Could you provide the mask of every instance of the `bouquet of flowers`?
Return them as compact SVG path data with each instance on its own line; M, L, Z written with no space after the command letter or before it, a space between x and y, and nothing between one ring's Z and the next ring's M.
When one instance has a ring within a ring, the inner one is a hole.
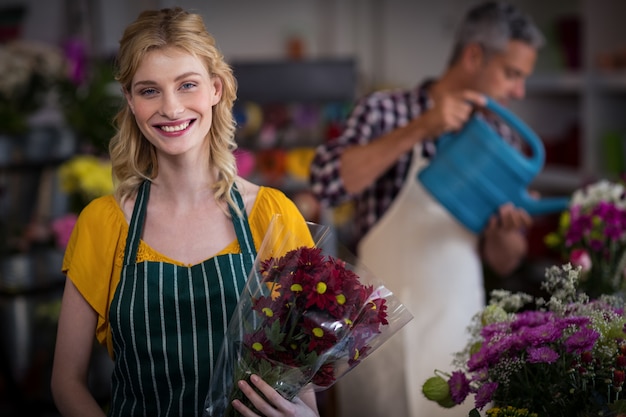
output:
M369 274L364 268L344 261L349 254L340 258L333 255L344 250L337 244L329 227L309 224L313 243L303 245L277 242L276 236L287 236L278 215L274 219L257 255L257 259L228 328L225 340L215 366L205 405L205 416L238 416L231 404L237 398L254 410L250 402L237 387L236 381L248 379L253 372L271 385L285 398L291 400L307 385L319 390L328 388L339 378L363 360L413 317L408 311L384 285ZM285 238L283 242L294 242L292 238Z
M471 336L465 350L457 355L455 362L457 369L449 375L437 371L423 386L425 396L447 408L463 403L470 394L474 395L475 409L469 414L478 416L478 411L492 404L487 413L489 417L515 416L566 417L601 415L610 416L626 411L623 392L626 372L626 318L623 299L612 295L605 295L593 300L576 288L581 268L566 264L548 268L542 287L550 298L534 297L524 293L512 293L502 290L493 291L489 305L475 316L470 327Z
M580 288L593 298L603 294L615 293L623 290L626 283L624 274L626 266L626 189L623 182L612 182L602 180L575 191L571 200L569 209L561 214L558 230L546 236L545 241L547 246L561 251L565 261L581 267Z

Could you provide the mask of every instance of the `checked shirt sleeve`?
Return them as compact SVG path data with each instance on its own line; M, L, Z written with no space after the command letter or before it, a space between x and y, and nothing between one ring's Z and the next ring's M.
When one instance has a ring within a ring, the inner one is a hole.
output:
M331 207L336 206L349 200L353 197L346 190L340 175L341 157L346 148L356 145L363 145L369 143L374 136L372 127L373 123L378 117L378 113L371 106L370 100L362 100L356 104L346 123L345 128L341 135L317 147L315 155L310 170L310 186L313 193L323 205Z

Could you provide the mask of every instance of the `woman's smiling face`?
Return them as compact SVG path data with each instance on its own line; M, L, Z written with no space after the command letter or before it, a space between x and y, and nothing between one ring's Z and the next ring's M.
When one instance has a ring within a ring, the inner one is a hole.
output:
M201 60L179 49L169 47L148 52L145 56L133 78L130 91L126 91L126 99L144 136L156 147L157 151L172 155L179 155L192 150L199 150L207 137L212 123L212 108L221 98L222 86L220 78L211 76Z

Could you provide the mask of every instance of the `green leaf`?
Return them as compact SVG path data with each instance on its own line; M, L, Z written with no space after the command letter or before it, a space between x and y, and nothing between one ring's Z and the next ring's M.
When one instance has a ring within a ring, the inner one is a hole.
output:
M286 334L282 331L280 323L278 320L275 320L270 327L265 329L266 336L271 343L273 347L277 349L283 342L285 338Z
M475 408L469 411L469 417L480 417L480 415L479 411Z

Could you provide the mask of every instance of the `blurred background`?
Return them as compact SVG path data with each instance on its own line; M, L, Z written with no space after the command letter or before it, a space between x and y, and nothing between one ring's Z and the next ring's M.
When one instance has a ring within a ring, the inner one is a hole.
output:
M169 1L147 0L0 0L0 416L57 416L48 388L59 305L64 279L60 271L64 245L77 213L88 201L111 190L106 144L112 133L110 121L121 99L119 88L112 80L111 65L123 28L144 9L178 5L200 13L228 61L233 65L240 88L235 110L238 123L238 161L241 174L258 183L279 187L293 199L308 220L333 224L346 245L350 245L351 206L322 210L307 189L308 166L315 146L339 133L354 99L374 89L414 86L425 77L439 75L447 62L454 28L473 0L242 0L226 1L205 0ZM540 54L536 71L527 83L527 98L512 109L540 135L546 148L546 167L531 186L545 195L563 195L594 179L616 177L624 171L626 154L626 33L623 29L626 2L622 0L513 0L536 19L549 41ZM514 279L498 283L486 273L486 285L533 291L555 256L543 244L543 237L556 227L557 216L544 216L528 231L531 253ZM92 389L105 406L111 362L102 348L94 346ZM332 391L319 395L323 416L334 416Z

